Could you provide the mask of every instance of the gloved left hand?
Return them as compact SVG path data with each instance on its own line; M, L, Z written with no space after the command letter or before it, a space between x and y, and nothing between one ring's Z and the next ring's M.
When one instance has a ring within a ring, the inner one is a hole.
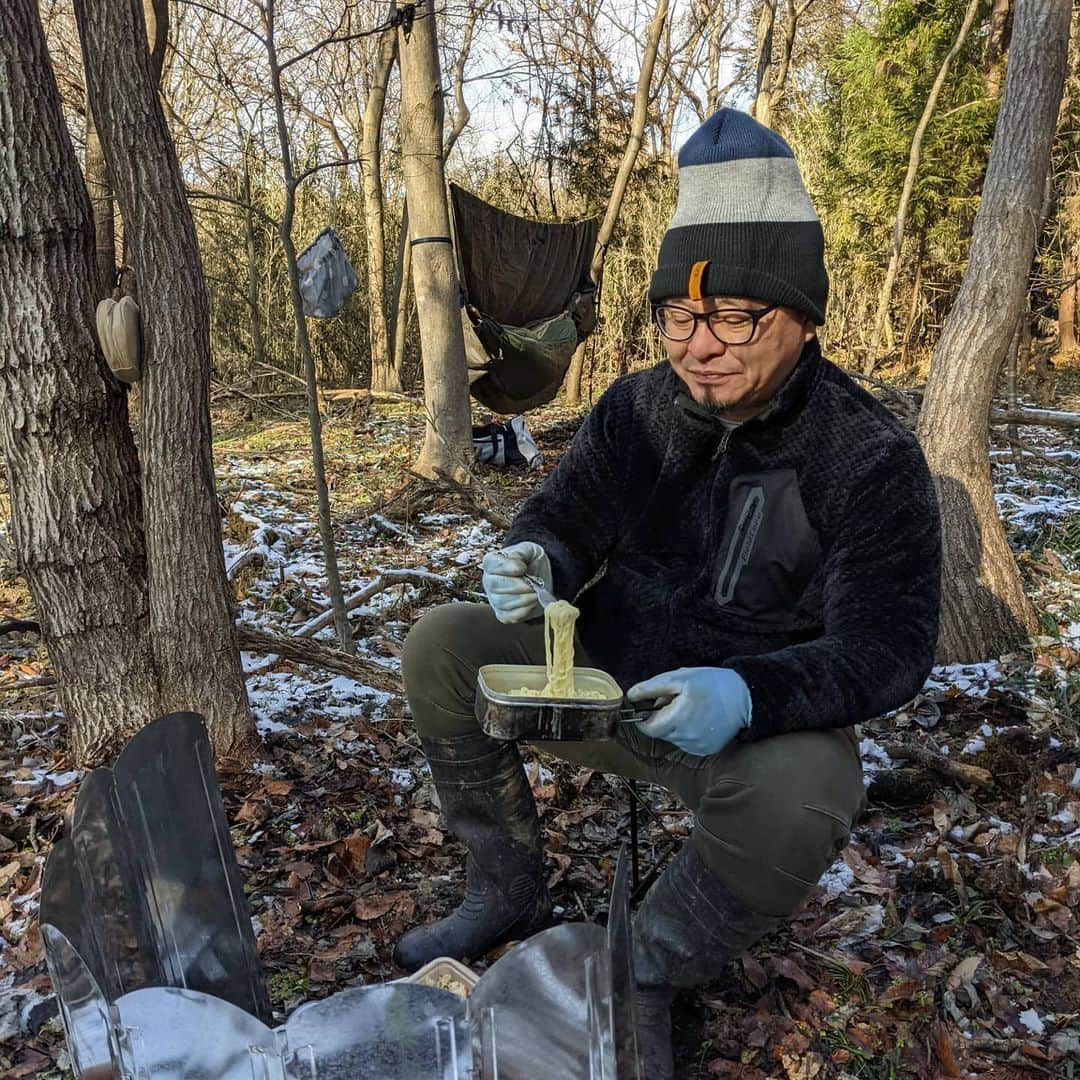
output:
M752 709L750 691L742 677L732 669L713 667L678 668L635 684L627 691L627 699L632 702L668 697L673 699L646 720L636 722L639 729L648 736L668 741L688 753L699 756L716 754L726 747L741 730L750 726Z

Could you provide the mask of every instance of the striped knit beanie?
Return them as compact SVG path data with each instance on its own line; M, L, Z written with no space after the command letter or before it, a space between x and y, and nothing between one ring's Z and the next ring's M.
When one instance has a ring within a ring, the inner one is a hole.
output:
M823 324L828 292L828 280L823 257L823 233L791 151L784 139L743 112L723 108L702 125L683 146L679 155L679 192L676 210L662 241L649 292L650 302L721 295L754 298L789 306Z

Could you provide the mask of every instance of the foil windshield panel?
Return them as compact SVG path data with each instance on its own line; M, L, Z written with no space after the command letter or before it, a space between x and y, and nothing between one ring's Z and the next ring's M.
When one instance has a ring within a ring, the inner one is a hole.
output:
M211 993L267 1021L272 1014L258 959L248 908L213 766L212 751L201 716L185 712L161 718L134 736L114 766L115 797L128 847L130 865L138 879L137 896L142 905L138 922L144 949L156 959L162 970L162 984Z
M256 950L250 916L213 767L211 749L202 718L189 712L159 717L133 737L111 769L97 769L84 779L75 807L70 842L57 843L47 862L42 899L42 923L51 923L69 939L111 1004L125 993L152 986L192 989L216 996L264 1021L271 1020L271 1009Z

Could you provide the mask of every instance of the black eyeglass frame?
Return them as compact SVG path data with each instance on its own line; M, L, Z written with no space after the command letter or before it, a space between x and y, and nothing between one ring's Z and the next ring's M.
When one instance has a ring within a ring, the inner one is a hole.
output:
M758 325L762 318L783 305L777 302L760 309L720 308L710 312L696 313L675 304L656 304L652 305L653 322L662 336L672 341L681 342L689 341L695 334L699 322L704 322L715 339L724 345L743 345L751 343L756 335ZM710 321L713 317L733 313L749 316L751 321L750 333L741 341L728 341L721 337ZM661 312L666 309L674 309L693 318L693 325L689 333L682 337L674 336L666 330L663 324Z

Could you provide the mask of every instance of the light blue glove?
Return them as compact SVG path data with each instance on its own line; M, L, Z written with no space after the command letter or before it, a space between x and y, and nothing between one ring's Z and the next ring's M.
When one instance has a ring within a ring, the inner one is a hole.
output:
M497 619L503 623L518 623L540 615L543 611L534 590L523 578L527 574L541 578L548 590L552 591L552 573L549 559L542 546L533 542L521 542L496 552L488 553L483 560L483 588Z
M627 699L632 702L668 697L673 699L646 720L637 722L638 728L649 737L666 740L691 755L707 756L721 752L751 721L752 703L749 689L742 677L734 670L714 667L694 667L666 672L636 684L627 691Z

